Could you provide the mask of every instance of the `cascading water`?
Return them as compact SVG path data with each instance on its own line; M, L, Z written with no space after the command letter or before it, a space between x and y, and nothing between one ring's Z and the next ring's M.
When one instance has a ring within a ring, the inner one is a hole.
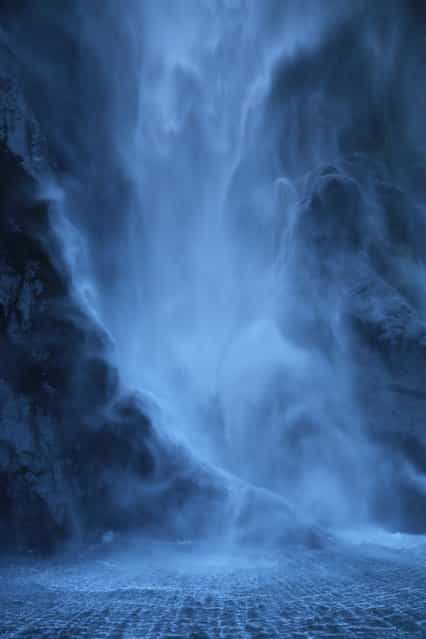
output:
M254 484L267 487L319 517L344 520L350 515L365 516L367 447L363 441L350 391L351 372L345 362L344 330L339 325L339 306L335 296L326 308L318 305L318 279L297 247L301 244L297 227L306 194L305 176L326 162L342 162L335 131L314 133L310 148L302 148L297 139L302 117L316 117L322 89L308 97L314 104L298 104L301 96L283 90L281 114L274 103L278 75L301 56L311 56L328 32L354 12L332 1L326 9L311 1L296 7L291 3L221 2L129 3L128 12L118 12L129 35L134 103L117 106L116 122L131 121L125 136L117 137L120 166L127 179L131 196L120 212L121 235L114 248L119 273L112 285L93 280L91 305L114 339L116 362L125 384L154 399L163 411L165 427L192 449L196 456ZM315 322L338 335L340 346L328 351L319 343L320 331L311 327ZM126 68L116 68L115 73L127 75ZM288 131L284 140L280 136L280 126Z
M421 0L162 0L3 0L0 6L0 552L0 636L165 638L334 637L425 639L426 491L426 251L425 2Z
M402 55L405 29L413 27L409 14L396 0L388 10L358 2L222 0L175 0L167 2L129 0L119 6L114 2L74 3L65 25L60 9L49 8L47 25L64 30L63 42L51 40L73 68L74 45L84 63L67 79L48 49L31 62L34 87L56 84L55 101L41 98L50 141L65 170L49 193L59 212L57 227L63 240L78 300L111 337L123 387L136 389L155 407L158 424L203 462L287 499L300 512L330 524L351 525L367 521L377 509L394 511L388 495L413 482L420 486L416 468L405 464L386 428L398 418L400 396L387 395L394 374L380 358L374 335L394 343L404 291L420 301L425 296L421 279L420 217L415 238L411 229L397 236L406 210L418 212L419 185L406 169L406 159L420 153L411 128L418 115L400 95L410 73L398 74L399 63L410 72L412 58ZM28 56L24 35L10 29L9 40L24 61ZM416 263L405 257L409 244L417 249ZM62 97L75 94L75 107ZM401 256L391 264L385 252Z

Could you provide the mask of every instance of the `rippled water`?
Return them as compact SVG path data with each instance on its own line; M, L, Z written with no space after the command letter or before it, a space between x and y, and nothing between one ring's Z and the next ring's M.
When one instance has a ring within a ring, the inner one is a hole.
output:
M2 562L0 582L0 637L5 638L52 638L171 639L244 638L248 639L356 637L365 639L407 637L415 639L426 637L426 544L420 539L409 539L399 536L362 544L340 545L336 548L317 551L294 549L279 553L211 551L190 545L144 544L121 550L105 544L88 555L46 562L23 560Z

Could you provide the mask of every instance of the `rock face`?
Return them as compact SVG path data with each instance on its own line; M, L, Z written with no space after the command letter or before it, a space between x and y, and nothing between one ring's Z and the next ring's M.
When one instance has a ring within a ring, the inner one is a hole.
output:
M296 229L298 260L304 259L304 277L317 281L318 298L313 298L311 306L318 313L311 324L317 332L320 325L330 326L331 307L340 323L324 334L324 349L331 353L341 352L351 376L351 389L361 425L361 435L371 456L368 473L372 480L368 492L371 497L370 516L393 528L419 532L426 531L426 475L425 384L426 344L425 293L423 276L426 238L421 180L407 188L391 187L392 177L384 159L380 174L372 158L366 155L334 169L327 167L311 176L312 184ZM333 337L333 329L340 339L340 343ZM323 296L328 299L324 309ZM298 284L303 291L303 281Z
M0 150L0 226L0 546L49 550L67 537L111 529L127 529L133 526L153 527L160 526L175 533L180 527L171 514L190 494L220 494L208 478L195 481L191 475L191 462L178 448L155 431L139 398L119 392L118 376L107 360L110 345L104 333L72 301L70 283L49 223L49 204L37 199L37 183L20 158L4 144Z
M42 344L42 335L54 317L52 305L67 296L67 282L54 265L43 244L48 221L47 207L37 202L35 196L36 184L31 174L33 139L29 133L33 128L20 107L16 87L7 75L1 82L1 111L3 118L2 141L0 149L0 168L2 179L0 186L0 419L0 477L1 513L0 534L2 543L47 547L65 533L65 507L61 494L62 470L53 461L46 465L46 458L52 460L51 450L57 445L55 395L60 379L52 363L53 349L46 344ZM20 157L13 150L22 152ZM49 493L49 507L46 497Z
M116 373L105 361L108 343L104 335L70 302L69 283L50 229L48 204L37 201L35 181L19 158L4 144L0 151L0 169L2 177L0 188L1 231L0 236L0 456L0 543L47 548L80 526L113 525L114 521L112 500L98 470L99 463L108 465L108 450L115 450L115 464L145 475L153 470L153 458L143 440L150 432L150 423L135 402L113 406L118 386ZM111 421L119 426L120 435L112 431ZM111 404L113 408L109 418L106 409Z
M182 454L155 431L139 399L119 392L118 375L108 362L109 342L103 331L79 309L72 297L69 277L50 223L49 203L39 199L37 175L47 167L46 147L35 120L29 112L13 78L16 69L8 53L2 50L0 81L1 142L0 147L0 540L0 547L29 548L46 552L69 536L111 529L129 528L135 525L155 525L158 518L164 525L165 511L153 507L153 501L172 502L184 497L191 482L183 482ZM181 484L176 491L172 480L180 463ZM150 492L143 494L143 487L149 484Z

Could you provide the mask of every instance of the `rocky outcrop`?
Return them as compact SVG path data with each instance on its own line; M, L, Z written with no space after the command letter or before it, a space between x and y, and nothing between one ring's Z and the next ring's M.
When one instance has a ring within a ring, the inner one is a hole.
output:
M426 393L426 329L424 273L426 231L420 182L412 189L393 187L389 166L364 155L333 168L328 167L311 174L306 197L295 231L298 264L303 263L303 272L296 284L303 290L307 280L317 282L318 296L312 298L310 323L300 323L297 330L314 334L313 344L320 345L332 357L341 352L350 376L354 404L359 412L362 435L372 456L370 462L371 484L368 493L371 498L370 516L393 528L419 532L426 531ZM332 316L339 319L335 326L329 325Z
M179 463L179 454L169 442L162 441L149 420L139 399L119 392L118 375L108 361L110 344L105 332L77 306L71 293L71 282L50 222L50 203L39 198L38 176L48 169L47 146L18 88L14 60L7 51L2 50L0 80L0 306L0 546L48 550L72 535L85 535L107 528L128 528L134 525L153 526L157 513L152 502L164 495L177 494L171 487L171 466ZM152 494L141 495L140 488L149 483Z
M105 361L105 337L70 303L69 282L49 226L49 206L37 199L37 185L21 159L10 150L6 138L0 151L0 167L2 178L0 186L0 375L1 533L2 540L13 544L48 547L69 532L73 525L73 511L77 506L66 450L72 446L81 424L114 395L117 383L115 374Z
M109 529L123 529L138 525L147 527L165 523L172 511L173 500L183 500L193 480L184 481L184 469L191 464L173 444L162 439L149 420L140 399L120 393L117 373L108 362L109 342L102 330L80 310L72 299L70 281L49 223L49 204L38 200L36 181L19 158L4 143L0 151L0 212L0 545L49 550L66 537ZM162 499L168 510L158 507Z

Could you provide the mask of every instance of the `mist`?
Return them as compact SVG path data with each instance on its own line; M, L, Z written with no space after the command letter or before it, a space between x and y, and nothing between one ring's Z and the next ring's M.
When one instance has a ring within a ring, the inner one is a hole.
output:
M231 528L246 494L279 503L297 519L332 530L376 526L398 530L420 530L426 521L419 512L425 496L425 467L412 450L424 444L419 428L425 414L420 404L425 327L425 257L423 84L422 8L415 2L370 3L329 1L175 0L168 2L128 0L124 2L70 2L33 11L29 2L6 17L1 36L20 64L20 80L47 141L50 169L40 174L40 197L50 203L50 216L77 306L104 334L110 364L117 370L119 394L135 391L165 448L194 461L194 476L206 474L233 505L227 516ZM117 492L117 500L143 501L146 493L173 481L168 464L146 483L135 478ZM217 507L200 495L177 517L198 522ZM256 506L249 517L265 527L264 508ZM268 537L276 526L272 506Z
M425 639L426 548L426 126L426 7L419 0L5 0L0 3L0 610L1 637L75 637L240 639L285 638Z

